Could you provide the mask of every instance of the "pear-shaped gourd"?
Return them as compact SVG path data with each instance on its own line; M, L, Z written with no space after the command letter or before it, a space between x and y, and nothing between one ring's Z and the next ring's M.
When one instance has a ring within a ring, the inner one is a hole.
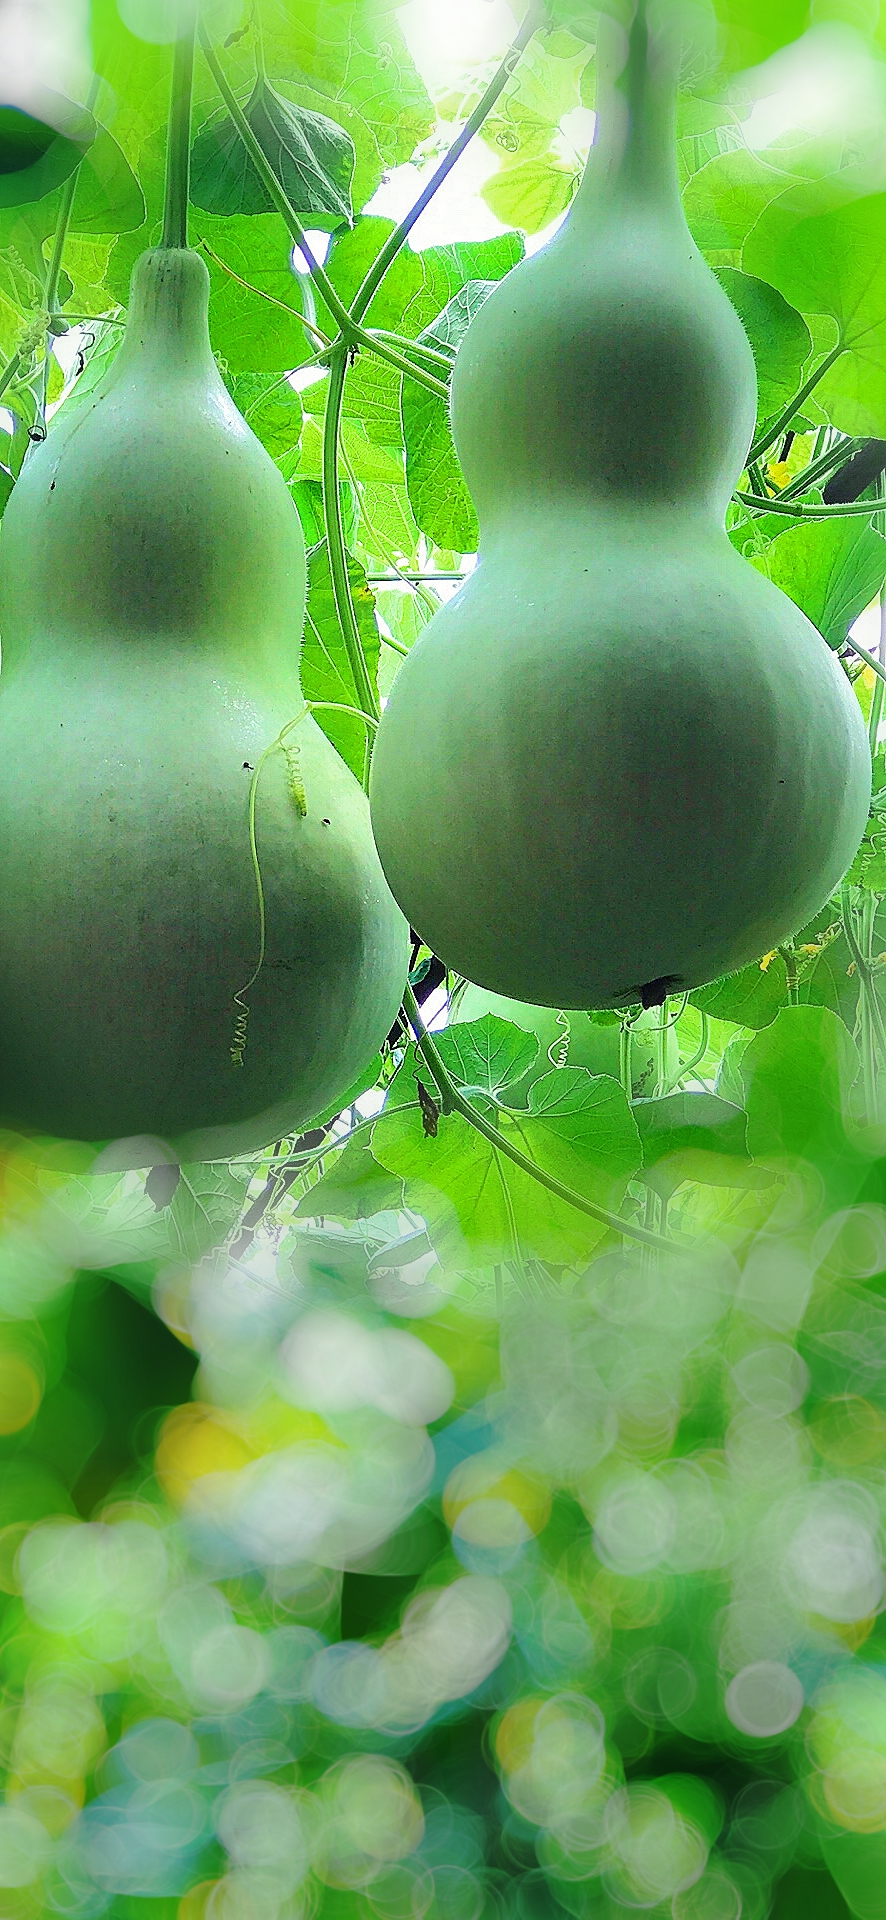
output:
M570 215L553 239L496 287L465 335L452 382L453 434L482 527L479 563L461 592L431 620L399 672L377 736L370 787L373 828L387 879L413 926L449 967L506 996L568 1008L615 1006L702 984L761 956L802 926L828 897L852 859L868 814L871 772L865 726L841 664L798 608L735 551L724 530L725 510L746 458L755 418L755 369L740 321L690 237L681 209L675 153L676 35L649 24L643 0L628 38L611 18L601 21L598 136Z
M488 1014L509 1022L539 1039L539 1054L532 1066L506 1089L507 1104L526 1106L532 1081L560 1066L581 1067L596 1076L620 1077L620 1025L614 1015L609 1017L614 1024L598 1024L582 1011L569 1013L508 998L469 983L454 1003L449 1017L453 1025L476 1021ZM655 1031L661 1024L662 1014L656 1009L640 1014L634 1025L631 1043L631 1077L634 1098L652 1095L655 1079Z
M186 1158L217 1158L258 1149L318 1114L353 1084L394 1022L408 963L409 934L378 866L364 794L305 707L298 672L305 599L305 553L299 519L285 482L230 400L209 349L207 268L191 250L155 250L136 262L125 339L107 375L81 403L63 408L25 467L6 512L0 545L0 1120L4 1125L100 1142L156 1135ZM254 973L260 950L259 880L265 924L264 965L237 1009L233 1000ZM255 871L249 821L252 780L265 752L254 795ZM142 1164L145 1150L133 1139L131 1164Z

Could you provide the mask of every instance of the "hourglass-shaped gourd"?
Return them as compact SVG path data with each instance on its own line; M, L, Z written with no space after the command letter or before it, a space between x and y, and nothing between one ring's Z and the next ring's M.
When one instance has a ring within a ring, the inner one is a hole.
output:
M147 252L136 265L124 344L93 393L63 409L24 468L4 518L0 548L0 1123L98 1142L154 1134L188 1157L222 1157L259 1148L315 1116L351 1086L393 1024L408 963L408 929L382 878L362 790L307 711L298 675L305 597L305 551L298 515L283 479L230 400L211 354L207 324L209 274L195 252L172 248Z
M667 990L694 987L766 954L821 907L851 861L865 825L872 777L865 725L841 664L800 610L736 552L724 530L725 510L746 458L756 415L754 359L738 317L690 237L680 204L674 126L679 49L665 10L640 2L629 36L610 18L601 22L597 137L574 205L554 239L499 284L473 321L458 356L452 391L453 434L481 523L480 562L461 592L430 621L397 676L376 742L370 791L373 831L390 887L414 926L446 963L488 989L529 1002L576 1008L659 1001Z

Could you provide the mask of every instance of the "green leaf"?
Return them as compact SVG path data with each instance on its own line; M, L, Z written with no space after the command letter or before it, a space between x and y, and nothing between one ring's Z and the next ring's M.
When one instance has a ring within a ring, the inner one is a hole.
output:
M446 245L424 249L423 256L425 263L435 269L439 267L446 276L450 298L471 281L497 281L505 277L525 256L525 246L521 233L509 232L485 241L458 241Z
M880 590L886 573L886 541L861 519L838 519L793 527L773 540L765 555L747 557L800 607L833 649L842 645L851 626Z
M202 251L211 275L210 330L214 350L226 360L232 372L292 371L313 354L315 345L301 324L302 312L310 318L309 294L302 279L292 270L288 237L278 215L260 215L246 221L235 216L224 220L198 211L191 216L192 244Z
M550 159L534 158L520 161L494 174L481 189L482 197L494 215L504 226L520 228L526 234L538 234L568 210L576 188L578 176L574 169Z
M754 354L758 385L758 416L763 422L780 413L800 387L802 370L812 350L812 340L805 322L776 289L753 276L730 268L719 268L717 277L742 321Z
M0 465L0 517L4 511L15 485L15 477L6 465Z
M683 195L684 212L693 237L700 250L707 255L731 256L735 265L747 265L741 258L743 245L769 203L795 182L788 173L772 165L745 147L739 147L712 160L693 175ZM761 271L749 266L748 271Z
M274 460L281 460L298 446L302 427L302 409L298 396L287 379L260 374L239 374L229 381L229 390L235 404L252 430Z
M400 1L374 0L371 6L350 4L350 0L299 0L262 0L262 20L265 55L271 76L283 78L298 73L332 101L343 94L371 128L386 166L393 167L410 161L417 147L434 132L435 115L429 96L410 56L399 20Z
M171 1205L161 1217L166 1223L173 1252L186 1261L195 1262L210 1248L220 1245L237 1221L245 1205L250 1175L247 1168L222 1162L182 1165L181 1178Z
M437 1195L435 1220L427 1219L432 1240L444 1266L453 1257L438 1237L439 1225L448 1233L454 1227L475 1260L489 1264L526 1254L567 1264L586 1255L608 1229L554 1195L509 1160L457 1113L441 1119L437 1137L425 1138L420 1112L382 1115L372 1131L372 1155L406 1182L406 1205L429 1218L423 1195ZM533 1083L528 1114L497 1116L501 1134L553 1176L603 1207L617 1209L641 1160L639 1136L624 1094L613 1080L592 1078L584 1070L563 1068Z
M445 1066L457 1081L495 1094L517 1081L533 1066L539 1054L539 1044L535 1035L527 1033L512 1023L487 1013L479 1020L451 1026L435 1039Z
M370 306L364 324L415 336L436 317L448 298L449 272L441 260L406 247L396 256ZM336 236L327 261L327 273L344 304L350 306L363 280L395 228L394 221L374 215L361 215L352 229ZM318 298L318 322L334 331L334 324L322 301Z
M219 1246L238 1220L245 1203L251 1172L241 1164L215 1162L184 1165L171 1205L158 1209L146 1191L143 1173L74 1176L51 1194L46 1209L55 1234L67 1245L78 1266L99 1268L152 1260L196 1262L209 1250Z
M787 45L805 32L809 22L809 0L779 0L776 6L770 0L718 0L717 20L725 36L721 54L721 67L728 74L761 64L780 48Z
M764 969L759 963L753 963L739 971L691 993L689 1002L717 1020L729 1021L757 1030L768 1027L787 1003L787 975L785 963L781 955L773 955Z
M360 1138L350 1142L335 1157L322 1177L300 1201L294 1212L300 1217L309 1218L327 1217L345 1222L368 1218L374 1213L402 1208L403 1181L380 1165Z
M348 415L342 419L340 441L343 458L343 470L356 482L372 482L390 485L402 484L404 476L400 457L389 449L370 440L359 421ZM323 431L320 422L309 415L305 420L297 464L290 477L320 481L322 476L323 452Z
M263 152L281 182L296 213L304 220L351 224L352 217L351 189L356 157L352 138L334 121L284 98L259 76L243 113ZM274 202L250 156L230 115L223 108L204 123L193 144L190 196L194 204L216 215L257 215L274 210Z
M403 438L406 451L406 481L410 504L418 526L436 544L462 554L476 552L480 530L453 443L447 402L413 380L404 376L401 399ZM473 317L493 290L495 282L469 282L456 293L436 320L420 337L426 344L459 346Z
M33 113L18 104L0 105L0 208L17 208L40 200L69 180L98 134L96 122L88 110L58 92L42 91L43 105L38 104L41 90L37 90Z
M360 704L336 611L327 546L325 542L308 555L309 585L305 631L301 657L301 678L306 701L328 701L356 707ZM377 683L380 641L374 610L374 597L367 584L365 572L359 561L349 555L348 566L361 640L373 683ZM315 719L357 778L362 781L366 730L357 718L319 710Z
M688 1091L657 1098L634 1101L631 1108L643 1145L644 1168L650 1168L665 1157L692 1149L699 1149L746 1160L750 1158L747 1143L747 1116L739 1107L713 1094Z
M741 1055L740 1071L748 1117L748 1146L756 1159L774 1155L799 1156L812 1162L827 1180L836 1175L846 1152L846 1123L849 1116L849 1092L859 1067L856 1046L842 1022L833 1012L818 1006L794 1006L782 1010L771 1025L755 1036Z
M886 437L886 194L876 194L798 219L793 225L767 233L765 246L758 244L754 258L764 258L764 273L799 311L828 315L835 322L843 351L815 390L834 425L852 435ZM795 195L794 208L804 202Z

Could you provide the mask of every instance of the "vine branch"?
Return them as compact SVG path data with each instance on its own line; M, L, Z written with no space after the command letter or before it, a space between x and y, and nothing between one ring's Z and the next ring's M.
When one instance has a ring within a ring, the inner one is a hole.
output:
M403 1005L420 1051L438 1090L444 1115L456 1112L489 1142L497 1152L504 1155L522 1170L556 1196L617 1233L664 1251L674 1252L674 1242L586 1199L574 1189L549 1174L515 1146L465 1098L452 1079L425 1024L412 989L407 985L404 995Z

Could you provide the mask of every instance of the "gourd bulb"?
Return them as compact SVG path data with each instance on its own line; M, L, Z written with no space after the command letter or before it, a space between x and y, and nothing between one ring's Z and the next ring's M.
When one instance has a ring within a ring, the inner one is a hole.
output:
M738 969L788 938L821 907L850 863L867 820L872 772L865 725L842 665L799 609L738 554L725 533L724 514L746 459L755 420L756 370L740 320L690 237L680 203L674 128L679 43L661 6L652 24L641 1L628 37L613 19L600 20L597 138L570 214L550 243L502 280L470 324L452 382L453 435L482 526L478 565L460 592L432 618L399 671L376 740L370 789L373 829L388 882L415 929L447 965L490 991L542 1005L589 1009L660 1000Z
M116 1164L144 1164L142 1135L170 1143L169 1159L218 1158L257 1150L319 1115L352 1087L393 1025L408 964L409 931L382 878L362 790L306 709L298 675L305 604L305 551L298 514L282 476L233 405L212 358L207 325L209 274L191 250L149 251L135 265L124 344L94 391L59 413L24 467L4 517L0 557L0 897L0 1116L6 1126L93 1141L121 1141Z

